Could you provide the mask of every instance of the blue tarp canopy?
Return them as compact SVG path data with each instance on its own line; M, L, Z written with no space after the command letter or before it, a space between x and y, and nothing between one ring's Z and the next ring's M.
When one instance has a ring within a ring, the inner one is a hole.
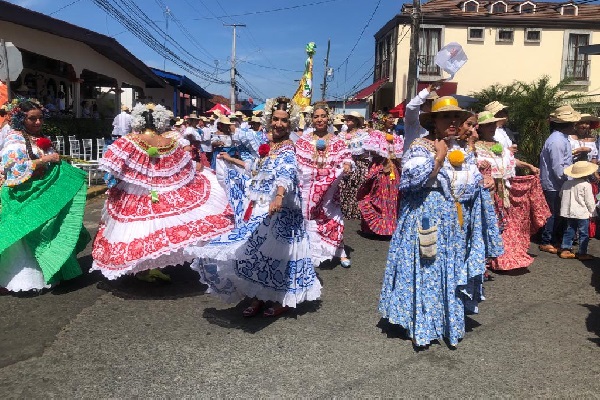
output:
M262 103L253 108L253 111L264 111L265 105L265 103Z

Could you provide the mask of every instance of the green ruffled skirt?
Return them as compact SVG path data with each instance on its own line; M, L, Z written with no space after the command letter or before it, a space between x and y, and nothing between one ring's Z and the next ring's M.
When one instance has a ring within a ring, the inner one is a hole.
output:
M18 264L20 260L11 260L14 251L6 251L19 244L30 251L43 275L45 284L52 284L79 276L82 272L76 257L77 253L84 250L91 237L83 225L87 189L85 172L64 162L51 167L43 177L32 179L16 187L3 187L0 194L2 207L0 213L0 271L1 283L5 285L11 274L15 274L14 265Z

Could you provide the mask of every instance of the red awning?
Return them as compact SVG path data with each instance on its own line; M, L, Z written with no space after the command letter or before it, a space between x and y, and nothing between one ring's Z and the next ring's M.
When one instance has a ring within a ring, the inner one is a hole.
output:
M457 82L444 82L441 87L436 93L440 96L446 96L455 95L457 92ZM419 82L417 86L417 93L426 88L432 83L430 82Z
M390 110L389 111L391 114L398 118L404 118L405 109L406 105L406 100L396 106Z
M382 86L386 83L388 82L388 78L386 77L379 80L367 87L361 90L354 96L353 100L360 100L370 96L374 93Z

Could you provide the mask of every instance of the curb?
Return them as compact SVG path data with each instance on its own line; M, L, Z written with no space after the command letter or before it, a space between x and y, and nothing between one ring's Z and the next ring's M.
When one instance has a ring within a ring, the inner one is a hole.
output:
M105 194L107 187L104 185L100 185L96 186L92 186L88 188L87 193L87 197L86 195L87 200L89 200L98 196Z

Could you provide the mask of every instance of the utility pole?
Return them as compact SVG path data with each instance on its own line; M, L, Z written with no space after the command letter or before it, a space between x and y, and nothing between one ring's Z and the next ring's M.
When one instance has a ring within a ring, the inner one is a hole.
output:
M409 65L407 81L407 98L410 99L414 97L417 93L418 73L418 65L419 43L420 29L421 7L420 0L413 0L413 6L411 18L411 44L409 58Z
M232 113L235 112L236 98L237 93L236 78L235 58L236 56L236 27L246 27L246 24L224 24L224 26L229 26L233 27L232 51L231 62L230 82L231 86L230 91L230 108Z
M327 79L329 67L328 60L329 62L330 44L330 39L328 39L328 43L326 56L325 61L325 69L322 87L321 86L322 92L322 101L326 100Z
M166 47L166 40L167 40L169 24L170 10L168 6L166 6L164 14L165 14L166 21L166 26L164 42L163 46ZM167 71L166 70L166 57L165 55L163 62L163 70Z

